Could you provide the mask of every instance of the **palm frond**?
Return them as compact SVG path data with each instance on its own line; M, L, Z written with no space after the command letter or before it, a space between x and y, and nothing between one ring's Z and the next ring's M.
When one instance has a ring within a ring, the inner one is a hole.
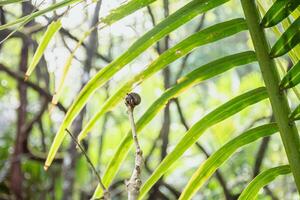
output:
M65 129L69 127L77 115L81 110L84 106L90 97L98 88L104 84L117 72L152 45L160 39L168 34L183 24L189 21L193 18L199 14L216 7L228 1L229 0L216 0L212 1L208 0L193 0L185 6L180 9L161 22L141 37L129 47L127 51L111 63L101 70L93 77L90 80L81 91L70 107L57 133L49 151L47 159L45 163L46 170L51 164L58 149L62 142L65 135Z
M213 154L203 163L199 167L193 175L184 189L179 199L182 200L191 199L194 195L222 164L226 162L232 155L235 152L240 148L259 139L263 137L269 136L277 132L278 130L276 123L268 124L253 128L243 133L237 137L231 140L223 146L217 151Z
M291 170L289 166L287 165L282 165L284 166L275 167L262 172L262 173L255 177L243 191L241 195L239 196L238 200L252 200L257 199L258 192L265 186L271 182L276 178L281 175L285 175L291 173Z
M179 79L177 84L167 90L155 101L150 106L136 123L137 133L140 133L150 122L165 106L169 100L178 96L187 90L194 85L213 77L224 72L240 65L244 65L251 62L255 61L256 59L254 52L249 51L228 56L219 59L206 64L194 70L185 76ZM132 136L131 132L128 132L118 147L109 163L103 176L103 180L106 185L109 185L117 173L122 163L125 159L132 145ZM95 192L95 196L100 196L102 191L100 186L98 186Z
M155 183L159 180L162 175L164 175L174 162L178 160L189 147L192 146L207 129L215 124L222 121L246 108L267 98L268 96L265 88L261 87L250 91L238 96L223 104L203 117L203 118L193 125L190 130L186 132L186 133L174 148L164 159L155 170L150 177L141 188L140 199L142 199Z

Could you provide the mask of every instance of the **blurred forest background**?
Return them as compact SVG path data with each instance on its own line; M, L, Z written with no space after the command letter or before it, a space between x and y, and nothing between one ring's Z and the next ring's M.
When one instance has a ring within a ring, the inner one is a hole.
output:
M43 166L48 151L66 111L80 90L90 77L125 51L134 41L160 21L187 3L187 0L159 0L104 29L92 32L75 54L59 103L50 113L49 108L53 94L63 72L63 67L72 50L85 31L96 23L101 16L105 16L112 9L122 4L123 0L102 0L97 1L86 1L48 13L33 20L24 27L17 30L13 28L0 31L0 119L0 199L71 199L89 199L97 186L97 178L92 172L83 155L75 148L76 144L68 136L53 165L45 172ZM159 163L174 146L185 132L202 116L226 101L243 92L264 85L257 62L248 66L230 70L223 75L206 81L193 87L175 99L171 100L165 108L144 130L139 139L144 153L145 163L142 173L143 179L149 176ZM269 103L265 100L210 128L199 140L150 191L148 199L177 199L182 189L201 162L232 138L250 127L268 122L273 119ZM220 200L235 200L246 186L261 170L287 163L286 157L279 133L253 143L242 149L220 168L205 186L196 194L195 199ZM142 70L160 54L189 35L204 28L225 20L244 16L239 1L233 0L215 9L199 16L173 32L119 72L90 99L86 107L77 118L71 129L74 135L78 134L85 123L120 84ZM137 119L166 89L175 84L177 79L199 66L219 57L253 48L247 32L243 32L218 42L202 47L173 63L165 69L136 87L134 91L140 94L142 102L135 110L134 114ZM130 128L125 104L121 103L113 110L104 115L98 122L96 127L84 142L89 156L100 173L104 170L120 142ZM265 200L299 200L292 176L281 176L261 192L259 198ZM24 82L24 74L47 27L51 21L62 16L62 27L51 41L36 69L28 81ZM4 24L19 17L48 6L57 0L34 0L0 7L0 23ZM130 177L134 164L134 153L133 148L110 187L112 199L126 199L127 193L124 181ZM278 59L287 69L291 61L286 57ZM288 93L293 108L297 99L293 93ZM272 4L268 1L263 1L266 10ZM267 35L275 42L275 37L270 30ZM13 35L5 39L14 30Z

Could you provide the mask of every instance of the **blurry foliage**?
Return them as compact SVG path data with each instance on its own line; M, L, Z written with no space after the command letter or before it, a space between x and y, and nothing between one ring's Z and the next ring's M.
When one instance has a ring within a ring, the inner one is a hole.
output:
M191 126L203 116L218 106L238 95L248 90L262 86L263 82L258 64L254 63L246 66L234 69L197 85L180 95L179 99L187 122ZM16 80L0 70L0 198L6 198L9 193L9 164L15 141L17 115L16 110L19 105L19 99ZM125 107L122 103L109 112L107 119L101 118L85 142L88 146L88 154L97 168L103 172L119 144L130 128ZM97 52L113 60L126 50L133 42L152 27L146 7L133 14L104 29L99 31L99 45ZM252 124L257 119L270 117L272 113L268 100L255 105L246 109L226 120L211 127L198 141L206 148L209 153L213 153L232 138L237 136L251 124L255 126L267 123L270 119L263 119ZM55 164L46 173L43 169L43 163L32 160L24 155L21 159L24 181L24 193L27 199L62 199L63 193L64 175L60 164ZM44 54L47 66L39 65L40 71L35 71L30 80L53 94L55 86L60 78L65 60L70 53L68 48L74 48L76 42L60 32L49 45ZM260 140L240 150L220 168L226 179L227 184L233 194L239 194L252 179L252 173ZM231 37L202 47L192 52L183 71L182 76L204 64L223 56L243 51L253 47L246 32L242 32ZM106 92L104 87L98 90L88 104L84 124L93 116L105 101L107 95L113 94L120 85L142 70L158 56L152 47L116 74L109 82L109 87ZM173 165L165 176L165 182L181 191L197 168L206 158L197 147L193 146ZM50 115L47 110L41 119L45 134L44 142L47 149L43 149L41 130L36 122L29 136L29 147L45 156L64 117L64 113L55 108ZM90 25L95 3L81 2L69 10L62 20L63 28L75 37L80 38ZM64 89L60 102L68 108L80 89L80 81L85 78L83 63L85 56L85 48L80 48L77 52L69 73L66 80ZM92 195L97 185L97 181L86 162L81 155L76 164L73 199L86 199ZM136 118L140 117L144 112L164 91L162 73L157 73L134 89L142 96L142 104L135 111ZM203 28L231 19L244 16L239 0L233 0L228 3L206 13L204 24ZM1 44L0 63L6 66L11 70L17 72L20 60L21 38L12 37ZM287 163L286 156L279 134L273 136L262 165L262 170ZM123 181L129 177L134 164L134 156L132 152L123 164L112 184L112 195L117 199L123 199L127 196ZM280 199L288 199L295 200L299 198L291 175L278 179L270 185L273 193ZM160 131L163 116L161 111L143 131L143 135L140 139L145 156L147 156ZM179 118L175 104L170 104L171 118L168 153L172 150L186 131ZM195 199L204 199L217 200L224 199L223 191L214 175L209 182L196 194ZM170 47L192 34L199 21L200 15L170 34ZM42 97L28 87L28 101L27 110L28 121L34 118L41 108ZM29 36L35 41L40 41L48 23L55 16L52 12L34 19L42 29ZM5 16L7 22L12 21L22 15L20 4L2 6L2 12ZM105 16L113 7L117 7L124 1L109 1L103 0L100 16ZM162 1L157 1L150 5L158 22L163 20ZM149 162L149 168L154 170L160 162L160 151L158 146L153 152ZM102 59L96 57L89 75L93 75L108 63ZM169 65L172 80L175 84L176 75L180 69L182 58ZM187 3L182 0L171 0L170 5L170 13L174 12ZM295 108L299 101L292 92L288 92L291 107ZM268 28L267 33L271 42L278 40L272 30ZM68 137L64 142L60 152L64 152L72 141ZM174 199L173 194L164 187L160 190L170 199ZM267 200L272 199L266 192L261 192L258 199ZM280 59L286 68L290 61L287 55ZM102 125L106 126L101 147L100 141ZM30 46L29 63L33 57L35 50ZM49 84L45 80L42 67L49 76ZM143 170L143 177L145 181L150 174ZM263 3L268 10L272 2L268 1ZM67 9L62 7L56 13L62 13ZM19 31L25 34L26 28Z

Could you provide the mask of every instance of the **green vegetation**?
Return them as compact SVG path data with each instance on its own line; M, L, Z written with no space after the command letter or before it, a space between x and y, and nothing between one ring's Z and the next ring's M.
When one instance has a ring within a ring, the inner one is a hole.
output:
M296 0L231 0L191 0L187 1L167 0L130 0L125 2L68 0L53 2L40 1L6 0L0 3L0 119L0 199L152 199L224 199L228 200L263 199L299 199L300 189L300 141L297 122L300 118L300 94L297 87L300 82L300 2Z

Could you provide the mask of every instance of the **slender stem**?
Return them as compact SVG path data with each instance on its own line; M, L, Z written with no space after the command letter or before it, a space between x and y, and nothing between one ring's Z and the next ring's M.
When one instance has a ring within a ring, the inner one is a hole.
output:
M294 178L299 193L300 191L300 142L298 132L294 122L289 121L290 108L288 104L287 98L286 94L279 89L279 84L280 80L279 76L274 60L270 58L269 53L269 46L263 29L260 25L260 19L258 11L255 4L255 0L241 0L242 5L248 26L262 74L269 96L275 119L278 125L281 137Z
M137 137L136 128L133 115L133 108L129 107L128 108L128 113L131 126L132 130L132 134L136 149L136 152L140 152L141 150L141 146L140 148L139 142Z
M66 132L71 136L72 140L76 143L77 147L79 147L79 148L85 157L87 161L91 167L93 171L96 175L97 177L102 190L104 191L104 194L102 199L109 199L109 195L110 196L108 191L104 185L101 178L99 174L89 157L86 152L82 146L73 135L68 129L65 129Z
M135 155L136 153L135 162L135 166L132 174L130 179L127 183L128 195L128 200L137 200L139 195L141 184L142 186L142 182L140 177L141 175L141 169L143 164L143 160L142 151L137 137L136 128L133 115L133 107L129 105L127 105L129 118L132 130L132 134L135 145L136 150Z

